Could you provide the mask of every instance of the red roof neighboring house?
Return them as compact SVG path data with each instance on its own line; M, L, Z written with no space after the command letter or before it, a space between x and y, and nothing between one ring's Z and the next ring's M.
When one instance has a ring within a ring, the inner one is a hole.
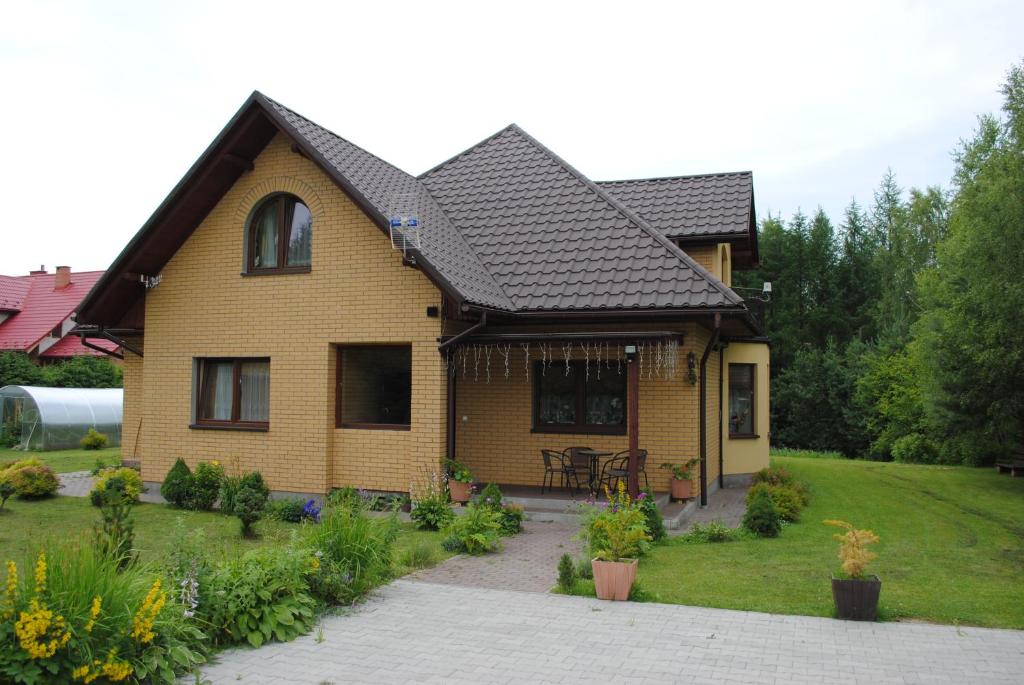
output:
M79 338L68 334L74 326L71 316L79 304L104 272L96 271L71 273L70 267L58 267L56 273L49 273L42 269L25 276L0 276L0 350L18 350L43 359L57 359L78 356L103 356L102 352L85 347ZM111 351L117 351L116 345L103 339L90 342Z

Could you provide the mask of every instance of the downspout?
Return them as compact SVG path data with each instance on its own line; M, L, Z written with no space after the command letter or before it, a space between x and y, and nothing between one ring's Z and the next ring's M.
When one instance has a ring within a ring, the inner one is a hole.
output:
M703 353L700 363L699 421L699 444L700 460L699 464L700 484L700 506L706 506L708 502L707 487L707 438L706 434L707 414L706 399L707 361L713 349L718 343L720 336L721 314L715 313L713 333Z
M449 347L458 342L464 338L486 326L487 318L487 312L482 310L480 320L470 327L454 336L446 341L442 342L438 347L439 352L443 352Z
M447 374L447 407L446 436L446 453L448 459L454 460L456 452L456 413L457 405L456 400L457 380L453 371ZM480 320L476 323L438 346L438 351L442 354L450 347L462 339L486 326L487 318L487 312L482 310Z
M725 486L724 479L724 446L723 423L724 393L723 394L724 378L724 354L720 353L719 358L719 392L718 415L719 475L719 488L723 490ZM726 342L722 349L728 345Z

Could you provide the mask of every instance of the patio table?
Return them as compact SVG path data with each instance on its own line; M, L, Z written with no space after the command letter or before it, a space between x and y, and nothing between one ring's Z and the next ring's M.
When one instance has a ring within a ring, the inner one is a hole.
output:
M581 456L588 457L590 461L590 465L588 483L588 487L591 493L595 495L596 489L596 481L599 477L600 473L600 459L604 457L614 456L615 452L590 449L580 449L575 453Z

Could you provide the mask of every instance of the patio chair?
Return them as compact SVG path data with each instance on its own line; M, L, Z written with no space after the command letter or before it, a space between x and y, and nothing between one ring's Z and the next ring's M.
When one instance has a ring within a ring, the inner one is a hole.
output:
M599 489L605 486L614 491L618 486L618 481L628 479L628 469L629 451L625 450L616 454L604 464L598 484ZM647 450L641 448L638 452L638 477L642 476L644 480L644 487L649 488L649 481L645 470L647 457Z
M580 487L578 475L573 466L564 458L562 453L551 450L541 449L545 472L542 482L541 495L545 489L553 490L555 474L559 475L559 487L571 486L573 479L576 484L572 491L574 495Z
M585 474L588 484L592 482L592 478L598 474L591 473L592 464L592 460L590 456L579 454L580 451L593 449L592 448L583 446L575 446L564 449L562 453L563 459L574 468L578 475Z

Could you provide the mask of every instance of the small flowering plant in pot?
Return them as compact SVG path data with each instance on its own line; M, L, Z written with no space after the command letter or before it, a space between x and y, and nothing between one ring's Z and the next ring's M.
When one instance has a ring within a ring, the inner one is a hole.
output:
M879 542L879 537L870 530L859 530L849 523L837 520L826 520L824 524L842 528L847 532L840 534L834 534L834 538L840 542L839 558L842 562L841 573L832 575L832 588L837 615L840 619L870 621L875 620L880 592L881 582L878 576L865 574L866 566L878 556L866 549L866 545Z
M448 474L448 487L450 498L453 503L464 504L469 501L472 493L472 486L473 480L472 475L468 467L457 461L449 458L445 463Z
M625 484L620 481L618 489L614 494L605 489L609 504L602 510L596 510L586 521L584 535L588 542L592 558L592 567L596 594L599 599L627 601L635 580L639 556L645 552L652 540L646 529L646 515L638 504L630 499L625 489Z
M677 500L684 500L692 497L692 467L698 460L695 458L681 463L672 463L668 462L660 464L660 468L671 471L672 477L670 482L671 494L671 498Z

